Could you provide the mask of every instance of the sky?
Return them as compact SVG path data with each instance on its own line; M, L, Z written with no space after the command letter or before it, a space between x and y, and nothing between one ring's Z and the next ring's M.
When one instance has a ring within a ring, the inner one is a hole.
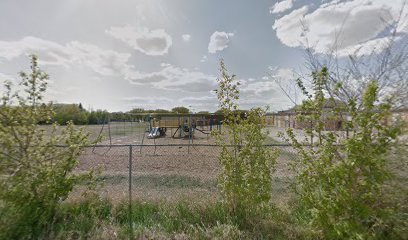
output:
M186 106L195 112L204 110L215 111L218 107L216 95L213 90L217 88L217 78L219 74L219 60L223 58L230 73L234 73L241 84L240 108L246 109L256 106L269 106L272 111L287 109L292 104L275 82L287 83L292 82L305 66L304 49L309 45L315 54L324 54L336 44L339 57L345 57L352 53L365 54L372 51L381 52L389 36L390 26L397 24L397 39L408 32L407 8L402 8L404 0L256 0L123 0L119 1L105 0L0 0L0 81L9 80L18 84L18 71L29 70L29 54L39 55L41 68L51 76L45 100L61 103L81 103L87 109L105 109L111 111L127 111L133 108L156 109L170 109L177 106Z

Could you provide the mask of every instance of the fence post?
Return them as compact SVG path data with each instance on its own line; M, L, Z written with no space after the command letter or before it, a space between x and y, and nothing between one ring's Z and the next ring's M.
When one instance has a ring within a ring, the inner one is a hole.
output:
M132 154L133 146L131 145L129 145L129 202L128 206L129 216L129 239L133 239L133 230L132 211Z

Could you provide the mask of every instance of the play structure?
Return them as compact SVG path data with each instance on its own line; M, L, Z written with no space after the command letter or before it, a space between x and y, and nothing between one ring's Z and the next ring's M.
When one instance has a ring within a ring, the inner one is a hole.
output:
M147 114L149 113L142 113L140 114L122 114L124 119L115 118L113 122L108 115L107 119L102 119L98 133L94 133L103 139L102 144L111 146L116 145L131 144L140 146L136 149L141 153L144 146L149 145L155 146L154 154L156 154L156 145L165 144L174 144L187 145L188 153L190 153L190 147L194 148L194 141L201 143L209 140L210 133L213 131L221 131L223 116L215 114L191 114L157 113ZM109 153L110 148L101 154ZM92 152L95 153L96 144ZM174 140L179 139L179 141Z
M208 136L213 130L221 131L222 119L224 118L220 115L210 114L158 114L150 116L150 130L147 138L156 138L166 136L169 131L172 138L188 138L192 140L194 139L194 133L198 131Z
M162 137L174 139L189 139L193 142L196 132L200 132L200 137L207 136L207 138L212 131L221 131L223 116L215 114L185 114L163 113L141 113L139 114L122 114L124 119L111 119L110 116L105 116L105 118L100 120L100 128L97 134L99 136L103 136L105 143L111 145L129 143L130 139L132 144L138 144L143 145L145 138L150 139L154 139ZM126 142L121 141L126 137Z

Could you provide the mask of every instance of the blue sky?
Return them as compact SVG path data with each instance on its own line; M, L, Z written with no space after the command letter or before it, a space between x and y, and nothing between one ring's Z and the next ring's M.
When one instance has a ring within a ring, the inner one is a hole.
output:
M50 73L51 78L47 100L63 103L82 103L85 107L115 111L125 111L137 107L148 109L164 108L168 109L177 106L190 106L193 111L217 109L216 97L212 91L216 86L219 59L224 58L228 68L243 83L241 89L241 108L269 105L272 110L281 110L291 106L290 102L279 89L274 80L288 82L294 79L304 66L304 49L307 42L316 54L325 54L337 39L338 55L343 58L352 53L363 54L374 50L381 52L381 46L387 39L387 26L398 18L403 0L348 0L344 1L266 0L249 1L243 0L207 1L189 0L123 0L119 1L97 0L40 0L34 1L12 0L1 0L0 7L0 80L8 79L17 82L17 71L28 69L28 55L32 53L39 55L42 68ZM402 35L407 33L407 21L399 21L398 34ZM405 10L402 16L406 17Z

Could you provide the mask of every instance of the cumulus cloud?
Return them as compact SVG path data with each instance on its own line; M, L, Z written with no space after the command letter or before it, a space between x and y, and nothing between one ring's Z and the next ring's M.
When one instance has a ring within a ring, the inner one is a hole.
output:
M20 40L7 42L5 41L0 41L0 61L5 60L9 61L28 54L34 53L38 55L42 65L49 65L71 69L75 68L80 68L94 72L103 77L119 77L128 81L133 84L152 87L158 89L163 89L173 91L179 91L187 93L197 93L208 92L216 88L216 77L199 71L180 67L165 63L161 64L159 70L151 72L144 72L138 69L133 65L129 63L130 54L117 52L112 50L108 50L102 49L94 45L74 41L63 44L58 43L33 37L26 37ZM1 79L6 76L0 75Z
M306 45L313 48L318 53L326 53L335 46L339 55L346 55L357 50L360 55L372 53L372 46L377 46L374 51L378 52L382 50L387 40L384 36L389 28L390 24L394 24L398 17L404 0L389 1L381 0L352 0L343 2L335 1L322 4L312 12L308 6L304 6L294 10L278 19L276 19L272 27L276 32L277 36L282 43L291 47L305 47ZM397 27L398 32L406 34L408 30L408 11L406 7L402 19Z
M130 72L126 77L131 83L140 85L141 84L148 84L155 88L171 90L175 90L187 92L207 92L212 90L216 88L216 76L208 75L198 71L182 68L169 64L162 64L160 70L155 72L146 73L135 71Z
M120 27L112 27L104 32L113 37L122 41L134 49L143 53L147 55L154 56L159 56L164 55L168 53L169 49L172 45L172 37L163 29L157 29L151 30L146 27L139 26L135 27L128 25Z
M17 41L0 41L0 60L11 60L24 55L33 54L33 53L39 56L40 64L44 65L61 66L67 68L75 66L87 68L99 74L106 76L114 76L131 68L132 67L126 65L131 54L125 53L121 53L111 50L105 50L91 44L82 43L77 41L73 41L69 42L64 45L55 42L34 37L25 37Z
M284 0L276 3L270 8L270 12L271 14L275 14L279 13L284 12L292 8L293 6L293 0Z
M211 35L208 47L208 52L211 53L216 53L217 51L221 51L228 47L228 44L233 36L234 36L234 33L220 32L216 31Z
M183 34L182 37L183 41L186 42L190 42L191 38L191 35L189 34Z

